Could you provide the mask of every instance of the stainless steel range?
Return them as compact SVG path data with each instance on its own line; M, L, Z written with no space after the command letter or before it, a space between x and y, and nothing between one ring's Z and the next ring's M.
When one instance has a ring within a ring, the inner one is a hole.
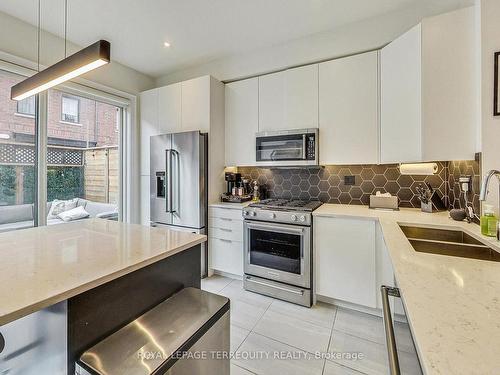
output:
M318 201L312 201L277 199L268 199L250 205L243 209L244 225L244 289L252 291L306 306L312 306L312 212L322 204Z

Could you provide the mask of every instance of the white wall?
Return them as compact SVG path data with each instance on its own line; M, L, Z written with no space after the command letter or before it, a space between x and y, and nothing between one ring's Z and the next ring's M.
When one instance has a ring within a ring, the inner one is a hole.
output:
M494 52L500 51L500 0L477 0L480 2L481 24L481 116L481 122L483 162L482 167L483 174L491 169L496 169L500 170L500 116L493 117L494 63ZM491 185L488 201L496 208L498 207L498 183L495 178Z
M166 75L155 80L157 87L208 74L222 81L239 79L283 69L290 67L353 54L382 47L415 25L423 18L434 14L418 5L414 7L350 24L327 32L315 34L280 45L249 52L246 54L217 60ZM444 7L438 12L441 13L452 10Z
M33 62L37 62L37 28L25 22L4 13L0 11L0 51L11 55L21 59ZM154 87L154 80L150 77L135 70L113 61L112 63L85 75L85 79L119 90L133 94ZM64 57L64 40L55 35L43 31L41 38L41 49L40 58L42 65L48 66L60 60ZM68 54L73 53L80 49L83 46L77 46L73 44L68 44ZM111 47L111 55L113 59L113 44ZM2 58L8 60L13 60L10 58L6 58L4 54ZM27 66L31 68L34 66Z

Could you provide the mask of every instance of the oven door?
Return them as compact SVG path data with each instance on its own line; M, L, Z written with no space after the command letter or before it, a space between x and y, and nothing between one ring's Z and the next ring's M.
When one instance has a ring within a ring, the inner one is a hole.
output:
M284 224L257 222L245 220L244 225L244 268L245 274L258 276L310 289L311 279L311 228Z

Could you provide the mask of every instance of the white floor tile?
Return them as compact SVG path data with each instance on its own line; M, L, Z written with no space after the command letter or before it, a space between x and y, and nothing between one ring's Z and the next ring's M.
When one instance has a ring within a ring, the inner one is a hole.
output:
M342 308L338 308L333 329L339 331L382 344L385 344L385 333L382 318L372 315L352 310Z
M259 307L243 301L236 299L231 299L231 314L231 324L247 330L252 330L253 328L266 311L266 308Z
M405 375L422 375L422 373L418 359L416 353L408 353L403 351L399 351L398 356L400 365L401 373Z
M361 375L362 373L352 369L327 360L325 363L324 372L323 370L323 375Z
M253 373L238 366L233 363L231 363L230 370L230 375L252 375Z
M292 347L252 332L243 343L237 353L237 357L233 360L235 364L260 375L321 375L324 363L324 360L314 358L309 354ZM241 357L246 353L261 353L258 359L245 358Z
M201 282L201 289L207 291L214 293L218 292L228 285L233 281L233 279L226 277L217 275L213 275L213 276L206 278L202 279Z
M311 353L315 353L317 351L324 352L327 350L330 338L331 329L312 324L301 319L278 313L278 312L267 310L252 331L257 333Z
M230 328L231 334L230 338L231 348L231 352L235 352L243 342L250 332L249 330L241 328L233 324Z
M235 299L240 300L259 307L267 309L270 306L274 299L260 294L244 290L242 281L238 280L234 280L218 293L231 299L231 300Z
M346 357L340 358L331 358L334 362L367 374L376 374L387 375L388 371L387 356L385 345L380 344L357 337L349 335L334 329L330 343L329 353L337 353L337 355L359 353L359 357L356 359Z
M327 328L331 328L335 319L336 307L324 303L318 302L318 304L314 305L310 308L275 299L268 309L276 312L297 318L310 323Z
M408 324L396 322L394 324L394 329L397 346L398 350L403 351L410 353L415 353L415 349L412 338L410 330Z

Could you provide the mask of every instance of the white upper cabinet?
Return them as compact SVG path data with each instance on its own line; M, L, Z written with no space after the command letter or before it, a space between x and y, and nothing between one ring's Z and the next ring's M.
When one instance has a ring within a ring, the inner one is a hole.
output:
M211 92L210 79L210 75L201 77L182 82L182 121L182 131L190 131L199 130L203 132L208 132L210 128L210 96Z
M420 23L381 50L381 132L380 157L382 162L411 162L421 160L421 28Z
M335 60L319 64L319 148L320 164L378 164L378 116L378 52L375 51Z
M158 134L158 89L154 89L146 91L140 93L140 172L141 175L150 175L150 137Z
M258 114L259 118L259 131L265 131L282 130L287 128L285 122L285 72L278 72L276 73L270 74L258 77L259 87L258 98L259 106L259 110Z
M258 90L259 78L253 78L226 84L225 87L225 131L226 143L225 162L226 166L250 166L255 165L256 160L255 141L255 133L258 132Z
M314 64L262 76L259 77L259 131L288 130L292 129L313 128L318 128L318 64Z
M178 83L158 88L158 110L159 132L161 134L172 133L181 131L181 83Z
M318 128L318 64L314 64L292 69L285 71L285 127L288 129Z
M474 25L474 9L470 7L425 19L418 25L382 49L381 54L381 163L423 161L472 159L476 150L477 124L476 51Z

